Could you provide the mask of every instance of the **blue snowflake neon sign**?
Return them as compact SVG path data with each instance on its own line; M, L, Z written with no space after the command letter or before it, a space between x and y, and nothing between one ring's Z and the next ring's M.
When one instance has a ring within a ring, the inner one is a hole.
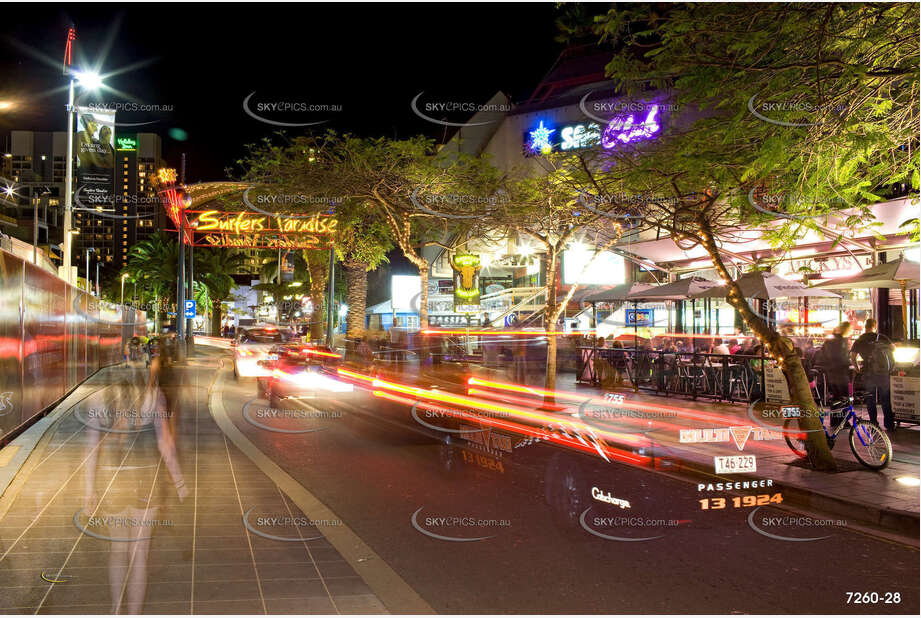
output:
M530 132L530 142L529 147L532 151L544 154L551 152L552 148L550 137L555 130L545 127L543 121L540 121L539 127Z

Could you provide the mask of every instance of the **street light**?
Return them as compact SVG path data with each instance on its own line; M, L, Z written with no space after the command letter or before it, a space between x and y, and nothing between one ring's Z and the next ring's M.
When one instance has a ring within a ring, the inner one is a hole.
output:
M124 288L125 280L129 275L129 273L123 273L121 276L121 292L120 303L124 308Z
M78 71L73 73L73 75L79 85L85 89L90 90L99 90L103 85L101 76L97 73L93 71Z
M95 252L95 248L87 248L85 252L86 256L86 291L90 294L90 276L89 259L89 255L91 252Z
M86 71L80 72L72 70L68 72L65 68L65 73L70 75L68 95L68 104L66 108L67 116L67 133L65 191L64 236L64 268L66 280L73 285L71 270L72 266L71 252L72 250L71 239L73 196L73 169L74 147L73 141L74 117L74 99L75 83L79 83L84 89L93 90L103 87L101 78L96 72Z
M32 197L33 203L33 264L37 266L37 254L38 232L38 204L39 200L44 199L45 201L45 207L44 211L45 215L46 226L47 228L47 201L51 191L45 190L41 194L38 201L33 195Z

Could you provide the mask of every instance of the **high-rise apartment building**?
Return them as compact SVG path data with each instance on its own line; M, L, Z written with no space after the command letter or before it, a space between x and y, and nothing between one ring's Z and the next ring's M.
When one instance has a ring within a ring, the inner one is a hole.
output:
M79 188L75 183L73 226L79 232L74 236L73 263L83 270L85 251L92 248L90 259L118 269L126 264L128 252L135 243L164 228L165 218L151 179L163 165L160 136L150 133L115 133L116 155L113 183L114 203L103 207L82 200ZM3 175L16 192L5 201L4 214L20 221L19 236L27 242L32 242L33 201L38 200L39 245L59 245L63 240L66 132L12 131L9 140L9 152L3 153ZM17 208L9 206L10 200L15 201Z

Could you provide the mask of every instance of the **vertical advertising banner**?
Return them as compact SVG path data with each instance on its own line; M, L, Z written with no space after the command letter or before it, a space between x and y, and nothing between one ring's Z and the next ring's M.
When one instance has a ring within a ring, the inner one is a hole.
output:
M114 204L115 129L115 112L95 108L77 107L77 130L75 144L77 160L77 187L74 200L81 206L93 208L100 206L104 207Z

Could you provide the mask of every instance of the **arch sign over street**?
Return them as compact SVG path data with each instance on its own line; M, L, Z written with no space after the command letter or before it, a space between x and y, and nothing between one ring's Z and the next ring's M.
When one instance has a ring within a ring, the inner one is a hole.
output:
M294 250L319 248L328 249L333 243L338 227L338 221L333 215L326 213L279 215L252 211L192 210L191 206L211 201L216 195L242 191L247 187L236 183L209 183L203 185L186 188L173 184L163 187L160 194L169 217L177 229L182 228L184 243L198 247L227 248L261 248Z

